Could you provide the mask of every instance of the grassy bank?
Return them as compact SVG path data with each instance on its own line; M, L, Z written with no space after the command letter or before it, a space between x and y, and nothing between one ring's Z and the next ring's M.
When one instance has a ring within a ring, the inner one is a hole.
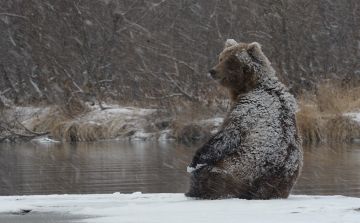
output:
M192 102L183 104L176 109L168 109L167 107L147 108L125 107L118 105L105 105L106 109L102 109L99 105L90 106L85 111L74 116L67 113L57 107L37 108L16 108L17 111L11 109L6 113L9 118L8 125L13 127L18 126L14 132L24 135L32 133L48 132L48 137L55 140L78 141L89 141L109 139L134 140L175 140L187 142L199 141L203 141L210 137L212 133L218 128L222 121L222 118L214 118L219 107L202 105ZM221 115L225 112L221 110Z
M360 120L355 116L360 113L360 88L347 85L342 85L331 83L326 83L321 85L313 92L309 94L303 94L298 97L299 110L297 114L297 119L300 132L304 141L307 142L330 141L351 141L356 139L360 139Z
M176 104L163 104L163 106L143 105L139 108L134 106L124 107L116 104L100 106L96 105L90 106L75 115L71 115L58 107L34 108L18 108L10 110L2 114L2 124L17 133L20 139L29 139L37 137L36 133L46 133L50 137L56 140L77 141L88 141L108 139L137 140L175 140L187 142L196 141L204 141L214 133L221 124L222 120L229 106L227 101L203 101L191 102L179 100ZM297 114L298 126L304 142L333 141L348 141L360 139L360 94L360 88L327 83L319 86L314 92L301 93L297 100L299 105ZM6 129L2 128L2 135L9 133ZM33 137L22 137L29 135Z

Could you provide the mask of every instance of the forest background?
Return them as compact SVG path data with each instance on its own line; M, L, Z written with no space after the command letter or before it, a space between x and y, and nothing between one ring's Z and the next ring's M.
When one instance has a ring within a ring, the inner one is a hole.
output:
M184 122L223 114L227 110L226 93L217 87L205 73L217 63L219 53L223 50L225 39L232 38L239 42L259 42L265 54L271 62L279 78L297 98L299 105L298 117L300 130L305 141L318 141L322 139L349 140L360 138L359 124L349 114L360 111L359 91L360 71L360 3L356 0L318 0L265 0L260 2L247 0L236 1L204 0L104 0L91 1L73 0L56 1L52 0L14 0L0 2L0 106L1 116L0 125L1 139L12 139L24 135L34 136L57 131L61 137L72 141L80 138L69 133L59 133L59 125L65 131L64 123L77 119L89 111L89 105L96 104L103 110L110 104L157 109L156 117L165 116L171 121L157 121L154 126L160 130L169 126L180 135L186 131ZM14 107L50 108L53 120L41 128L39 123L26 126L20 121L22 113L15 113ZM101 135L97 138L115 138L117 134L110 136ZM125 135L135 133L128 130ZM179 130L180 122L184 126Z

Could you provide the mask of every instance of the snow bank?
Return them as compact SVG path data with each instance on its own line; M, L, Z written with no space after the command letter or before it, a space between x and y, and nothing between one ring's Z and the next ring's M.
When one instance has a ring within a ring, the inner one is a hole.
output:
M220 117L215 117L217 118L207 119L202 121L199 123L206 124L212 126L211 134L215 134L217 133L220 126L223 122L224 118Z
M111 127L111 129L115 129L118 131L111 135L118 135L117 139L121 140L140 141L150 140L167 141L175 140L175 137L173 136L171 126L169 126L164 129L152 129L147 127L156 126L153 119L158 115L154 114L157 110L156 109L152 109L129 107L122 107L118 105L103 105L108 108L102 111L99 106L97 105L91 107L91 111L86 114L82 119L84 122L95 123L95 121L99 125L122 126L120 130L116 127ZM214 118L210 119L194 121L209 128L213 134L217 132L218 127L222 124L223 118ZM168 118L166 121L172 122L172 118Z
M142 194L139 192L132 194L123 194L117 193L111 194L89 195L55 195L21 196L6 196L0 197L0 213L18 213L24 210L31 210L31 212L54 212L68 214L89 216L84 218L82 222L94 222L98 223L123 222L177 222L181 223L188 222L205 222L209 223L230 222L245 222L249 223L264 222L273 223L290 222L297 222L301 223L308 222L324 223L333 222L359 222L360 218L360 198L337 196L309 196L295 195L283 200L268 200L264 201L258 200L242 200L238 199L218 200L198 200L188 199L182 194Z
M347 116L351 118L353 119L351 120L353 120L360 123L360 113L345 113L342 115Z
M44 143L60 143L60 141L47 138L41 137L39 138L37 138L32 140L33 142Z
M13 107L9 112L9 117L16 114L21 117L20 122L27 128L31 130L38 129L44 129L48 132L51 128L55 140L48 139L44 137L34 139L35 142L42 143L56 143L56 140L70 140L68 136L71 129L77 130L75 140L83 141L107 139L111 139L137 141L148 141L152 140L165 141L173 141L176 137L173 124L175 117L168 114L161 117L158 112L167 112L157 109L151 108L123 107L116 104L107 104L103 103L104 110L101 109L99 105L88 106L89 111L75 118L66 120L66 124L63 119L55 120L55 117L60 114L53 107ZM219 126L223 123L223 118L219 117L208 119L190 121L207 129L213 134L217 133ZM54 122L49 127L50 119L49 113L54 118ZM52 128L55 124L56 129ZM167 123L165 127L163 123Z

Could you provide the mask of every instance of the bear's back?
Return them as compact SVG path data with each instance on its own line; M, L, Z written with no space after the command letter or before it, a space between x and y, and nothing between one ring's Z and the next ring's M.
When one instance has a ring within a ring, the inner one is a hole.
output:
M226 163L226 168L232 169L226 170L240 175L244 178L252 179L256 179L268 176L270 177L274 174L281 168L290 176L294 174L302 165L302 152L300 139L297 134L295 117L296 107L296 102L292 95L285 91L284 86L280 83L276 83L268 87L260 87L240 97L234 108L230 111L228 125L223 127L224 132L240 131L241 140L237 154L233 157L225 157L226 162L220 160L219 164ZM220 166L215 165L217 169Z

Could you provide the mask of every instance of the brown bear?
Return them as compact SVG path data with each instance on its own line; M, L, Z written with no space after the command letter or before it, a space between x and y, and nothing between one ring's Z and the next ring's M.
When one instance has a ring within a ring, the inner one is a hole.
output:
M188 197L203 199L237 198L248 199L260 199L287 198L299 175L302 168L303 153L295 116L297 105L294 98L283 84L279 82L269 61L263 53L259 44L255 42L250 44L238 43L233 40L227 40L224 51L220 55L220 63L209 71L210 76L227 91L233 105L227 115L218 133L197 150L188 169L191 174L190 190L184 195Z

